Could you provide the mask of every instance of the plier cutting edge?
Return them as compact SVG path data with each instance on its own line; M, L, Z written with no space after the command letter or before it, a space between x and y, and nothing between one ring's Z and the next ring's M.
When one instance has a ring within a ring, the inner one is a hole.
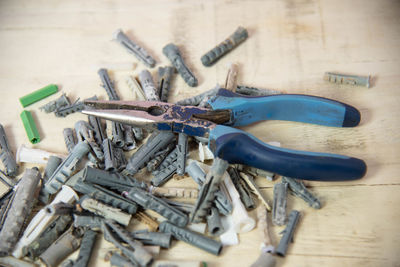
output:
M258 97L249 97L237 94L221 88L217 95L208 101L209 108L201 108L193 106L181 106L170 103L147 101L85 101L86 108L82 113L122 123L151 129L172 131L179 133L183 132L190 136L195 136L208 138L210 148L214 155L226 160L232 164L244 164L285 176L308 180L325 181L345 181L358 179L364 176L367 167L364 161L357 158L334 154L300 151L277 147L266 144L252 135L246 132L232 127L245 125L264 120L283 120L309 123L334 127L353 127L358 125L360 121L360 112L352 106L336 101L316 96L287 94Z

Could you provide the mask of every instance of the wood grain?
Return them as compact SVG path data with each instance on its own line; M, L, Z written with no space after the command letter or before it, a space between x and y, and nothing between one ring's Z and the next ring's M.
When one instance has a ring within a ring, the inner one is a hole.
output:
M170 64L161 52L164 45L172 41L179 46L187 63L199 80L199 87L189 88L178 75L172 82L171 102L202 92L224 82L229 62L239 63L238 84L281 90L288 93L302 93L328 97L353 105L362 112L361 125L353 129L337 129L291 122L269 121L243 128L264 141L280 141L283 147L305 150L337 153L363 158L368 166L368 173L362 180L336 183L306 182L323 201L322 210L312 210L299 199L289 198L289 209L298 208L302 213L301 223L286 258L278 260L278 266L400 266L400 194L400 119L399 75L400 71L400 2L391 0L373 1L292 0L278 1L247 0L199 1L160 0L136 1L120 0L54 1L2 0L0 4L0 75L1 105L0 120L9 136L11 148L15 151L19 145L28 143L19 115L22 110L18 98L50 83L55 83L73 100L97 95L106 100L106 93L100 86L97 70L105 63L136 62L136 69L111 72L121 99L133 99L133 95L125 83L125 75L135 75L146 67L116 43L111 41L112 33L119 27L152 54L160 66ZM210 266L248 266L258 257L260 237L256 229L249 233L240 235L240 246L226 248L219 257L206 254L181 242L175 242L172 249L161 252L160 259L195 259L207 261ZM37 122L42 141L34 147L66 154L62 133L63 127L72 127L76 121L86 117L80 114L74 114L64 119L40 112L38 107L58 97L60 93L28 107ZM199 60L203 54L230 35L239 25L248 29L250 38L212 67L205 68ZM341 86L325 82L322 78L325 71L338 71L351 74L372 75L372 88ZM102 259L110 243L99 242L90 266L109 266ZM257 182L272 200L272 183L258 177ZM188 178L166 184L173 186L195 186ZM273 227L273 238L277 243L281 228Z

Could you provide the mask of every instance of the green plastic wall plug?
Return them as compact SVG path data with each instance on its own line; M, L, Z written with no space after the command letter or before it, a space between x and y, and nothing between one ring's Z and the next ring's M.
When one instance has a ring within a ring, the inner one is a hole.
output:
M29 140L32 144L34 144L39 143L41 139L34 120L32 116L31 112L24 110L20 115L22 121Z
M59 90L58 89L57 85L53 84L50 84L29 94L24 96L18 99L23 107L26 107L49 96L57 92Z

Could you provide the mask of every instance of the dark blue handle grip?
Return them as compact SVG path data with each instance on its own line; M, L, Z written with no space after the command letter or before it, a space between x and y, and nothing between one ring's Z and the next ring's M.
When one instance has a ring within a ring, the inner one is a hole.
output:
M244 126L258 121L267 120L281 120L302 122L335 127L353 127L358 125L360 121L360 113L356 108L341 102L325 98L315 96L287 94L258 97L246 97L236 94L224 89L220 89L217 96L211 99L209 103L214 110L219 109L228 109L232 111L232 122L228 125L237 126Z
M301 179L320 181L345 181L358 179L363 177L366 171L366 165L364 161L356 158L333 154L298 151L271 146L262 142L246 132L226 126L217 125L210 133L210 147L216 156L226 160L232 164L244 164L285 176Z

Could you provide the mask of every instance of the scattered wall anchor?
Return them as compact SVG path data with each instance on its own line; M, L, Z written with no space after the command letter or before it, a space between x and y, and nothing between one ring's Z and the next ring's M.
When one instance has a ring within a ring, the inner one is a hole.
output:
M109 251L105 256L105 261L110 261L111 266L124 267L135 267L138 265L131 262L131 261L124 256L117 252Z
M185 173L186 160L188 149L188 136L184 133L179 133L178 139L177 150L177 174L181 176L183 176Z
M219 84L218 86L200 94L195 96L180 100L177 102L176 103L176 104L184 106L197 106L206 99L208 100L212 98L210 97L216 96L217 93L220 88Z
M136 174L151 158L153 158L156 153L161 150L168 146L169 143L174 142L175 138L175 134L171 132L165 131L160 132L155 132L149 137L148 141L139 148L132 156L128 161L126 168L127 174L132 175Z
M304 183L299 180L287 177L282 177L282 182L288 183L290 189L292 194L302 199L309 204L312 208L316 209L320 209L321 205L320 200L316 197L305 187Z
M46 194L52 194L56 193L69 178L78 163L89 151L90 147L86 142L80 142L75 146L73 150L69 155L59 166L53 174L47 181L44 185L42 190L43 194L41 195L40 199L46 203Z
M168 221L163 221L159 226L161 232L167 233L171 233L176 239L180 240L204 250L215 255L219 255L222 250L222 245L221 243L202 235L192 231L175 225Z
M150 192L156 196L160 197L169 198L181 198L188 199L192 198L196 199L198 196L199 191L198 189L184 188L177 188L161 187L157 187L151 186L150 188Z
M206 217L207 221L207 225L209 234L213 236L217 236L221 235L224 231L224 229L221 222L221 218L218 211L219 210L214 207L211 207L209 215Z
M80 205L82 208L91 212L106 219L110 219L114 220L119 223L126 226L130 223L131 215L121 211L120 209L109 206L102 203L94 199L87 197L86 197L81 201Z
M43 252L40 256L41 261L45 263L47 267L48 266L56 266L62 262L66 257L79 248L81 241L82 233L80 229L71 228L61 236Z
M237 169L233 167L228 167L228 172L233 183L240 196L240 198L246 209L253 209L257 206L256 205L251 194L250 188L248 186L242 179Z
M19 239L12 253L13 257L20 258L25 256L23 252L27 246L29 246L36 238L40 236L45 229L54 221L58 218L58 215L53 215L48 213L47 206L38 212L32 219ZM50 204L50 206L61 202L71 204L80 199L73 189L68 186L63 185L61 190Z
M230 63L226 79L224 88L233 92L235 92L237 87L237 82L238 68L238 64L234 63Z
M137 100L144 101L146 100L146 97L141 86L137 80L136 78L129 76L126 78L126 82L128 86L133 92L135 95L137 99Z
M163 200L154 196L150 193L138 188L133 187L129 192L125 192L123 195L128 198L137 203L146 209L152 210L156 212L170 221L175 224L182 227L186 226L188 223L188 218L186 214L168 204Z
M174 44L170 43L163 48L163 54L171 61L172 65L176 68L178 72L189 86L193 87L197 86L198 82L196 77L194 75L185 64L181 54L178 47Z
M5 173L9 176L13 177L17 174L18 166L14 156L11 149L10 149L7 137L4 130L3 126L0 123L0 159L2 162L5 168Z
M146 251L141 243L133 238L130 233L125 230L116 223L112 221L103 221L102 226L104 237L107 241L112 242L115 246L121 250L123 254L127 256L131 262L140 266L146 266L150 265L154 258ZM121 241L127 244L128 246L124 245Z
M285 224L286 220L286 216L287 196L287 190L288 184L283 182L281 183L276 183L274 186L273 195L274 195L273 199L272 220L273 223L280 226Z
M221 214L226 215L230 214L232 211L233 207L232 202L230 199L226 190L221 190L223 189L222 184L220 184L219 188L220 189L215 192L215 199L214 203L217 208ZM203 185L204 182L206 177L206 172L205 174L204 170L198 165L202 163L195 162L197 161L192 161L186 168L187 173L188 173L199 186Z
M215 193L218 189L218 185L222 182L222 177L224 173L228 167L228 162L224 160L219 158L215 158L210 172L207 174L206 179L202 186L200 190L198 199L197 199L193 213L191 215L191 222L199 222L207 216L208 210L211 206L215 198Z
M36 238L29 246L23 249L23 254L32 259L35 259L41 254L53 243L66 231L71 224L72 218L69 214L60 216L54 221L43 231L41 235Z
M248 33L246 29L242 27L238 27L235 32L231 35L224 41L211 50L201 57L201 60L204 66L210 66L214 64L216 62L223 56L232 50L241 43L245 41L248 37Z
M154 83L153 78L151 74L148 70L144 70L139 73L139 80L142 88L145 94L147 102L148 101L160 101L159 93Z
M26 162L26 163L39 164L47 164L49 159L52 156L56 156L65 159L67 155L63 155L54 153L39 149L29 148L22 144L18 149L16 155L16 157L17 163Z
M45 112L46 113L50 113L55 111L62 107L64 107L70 105L70 102L67 96L66 96L64 92L60 97L38 108L41 110Z
M73 267L87 267L93 250L97 235L97 232L89 229L88 228L83 235L79 252L77 259L73 262Z
M160 101L164 102L168 102L168 97L171 87L171 80L175 69L174 68L170 66L165 66L167 67L159 67L158 70L158 89L160 96Z
M6 216L5 220L0 233L0 257L8 255L14 248L17 242L25 220L29 215L31 211L32 207L34 203L34 195L37 189L37 187L41 178L40 172L36 167L31 169L26 169L23 176L19 182Z
M160 186L167 182L176 173L178 166L177 157L178 159L178 149L177 146L174 150L169 153L167 157L163 160L158 169L152 172L154 176L151 182L154 186Z
M106 69L102 68L98 70L98 75L99 75L102 82L102 86L105 90L109 98L109 100L119 100L119 97L116 92L114 87L114 83L111 80Z
M326 72L324 75L324 80L334 83L340 84L364 86L368 88L370 87L370 76L365 76L349 75L331 72Z
M77 143L75 132L75 130L71 128L64 128L63 131L64 141L66 146L69 153L71 153L73 149Z
M124 34L121 29L118 29L113 35L114 39L127 49L127 51L133 54L134 55L141 61L146 65L151 68L153 68L154 67L156 63L154 59L144 48L140 46L135 43Z
M276 250L276 254L284 257L286 254L287 249L290 242L293 242L293 235L300 217L300 212L296 210L293 210L290 214L289 216L287 225L284 231L283 230L283 235Z
M248 175L244 173L240 173L241 176L247 184L251 189L254 194L259 198L262 203L266 207L268 211L271 211L271 208L267 200L262 194L259 188L254 181L254 179Z
M55 112L56 117L65 117L70 114L77 112L79 112L83 110L85 106L83 101L79 101L79 99L72 104L67 106L61 107L57 110ZM91 97L84 100L97 100L97 96L95 96Z

